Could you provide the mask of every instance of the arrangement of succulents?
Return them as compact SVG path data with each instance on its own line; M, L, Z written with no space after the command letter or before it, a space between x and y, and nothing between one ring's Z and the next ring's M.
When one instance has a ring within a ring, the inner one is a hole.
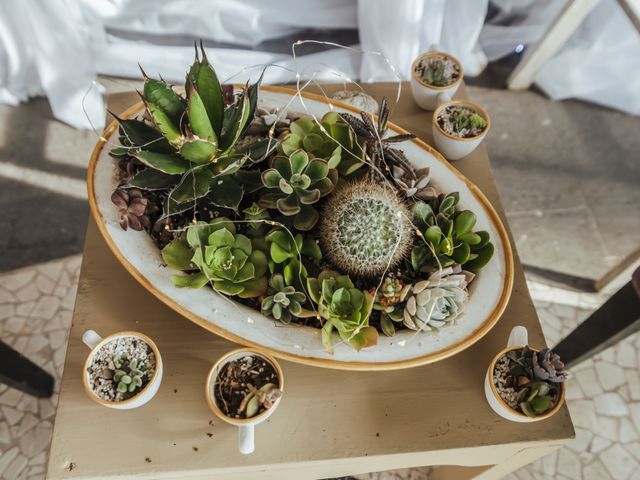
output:
M462 314L469 296L468 285L494 254L488 232L475 230L476 215L459 207L459 194L441 192L431 180L429 168L415 169L398 146L415 135L388 135L389 110L386 99L381 99L378 118L365 112L355 115L330 111L319 120L303 113L283 112L258 106L259 82L236 89L221 84L203 49L186 75L184 94L178 93L170 84L144 76L144 115L135 119L119 119L120 146L109 152L116 162L119 185L112 195L123 229L145 230L156 243L167 266L178 271L172 278L178 288L210 288L286 324L297 323L321 329L323 346L330 353L338 341L359 350L377 344L379 334L394 335L397 330L408 329L425 334L456 323Z
M494 383L500 396L513 409L530 417L535 417L543 415L555 407L561 396L562 383L567 379L568 374L564 369L564 365L559 356L548 349L536 351L526 346L521 349L510 350L503 357L499 359L494 370Z

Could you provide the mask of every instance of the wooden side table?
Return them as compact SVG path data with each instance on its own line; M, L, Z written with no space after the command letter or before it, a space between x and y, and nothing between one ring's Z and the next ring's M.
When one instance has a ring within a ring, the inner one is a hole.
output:
M236 346L198 327L163 305L142 287L116 261L91 220L88 227L83 263L46 478L51 480L131 478L142 479L315 479L414 466L439 465L432 478L497 478L559 448L575 435L566 406L550 420L529 424L512 424L493 413L485 400L483 390L484 373L493 355L504 346L511 327L520 324L529 328L531 343L539 346L545 342L517 257L514 289L506 312L493 330L477 344L452 358L424 367L388 372L345 372L281 362L288 381L281 404L271 418L256 429L256 453L245 457L237 452L236 429L215 419L204 400L204 381L213 361ZM87 328L104 335L123 330L140 330L154 339L162 353L165 364L164 381L156 397L144 407L130 411L114 411L98 405L87 397L81 383L82 364L89 351L79 339ZM484 191L506 223L485 150L482 146L456 165ZM391 119L430 143L430 114L415 107L406 84L404 94ZM137 99L133 93L112 97L110 109L117 112ZM393 84L373 84L365 87L373 96L394 95Z

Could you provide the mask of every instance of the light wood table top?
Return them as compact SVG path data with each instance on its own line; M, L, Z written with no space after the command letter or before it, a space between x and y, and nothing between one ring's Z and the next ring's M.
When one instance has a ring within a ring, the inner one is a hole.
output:
M549 420L530 424L509 423L494 413L485 401L483 390L484 373L493 355L505 345L511 327L522 324L528 328L532 345L544 345L543 335L515 249L515 282L509 305L495 328L474 346L450 358L431 365L391 372L350 372L311 367L282 361L287 383L281 405L269 420L256 428L256 452L246 457L238 453L235 428L218 420L208 408L204 394L204 384L209 368L222 354L237 346L208 332L166 307L135 281L115 259L91 219L88 226L83 262L47 472L47 479L100 479L104 478L181 479L322 478L412 466L435 465L470 466L437 468L433 478L496 478L565 444L575 433L566 407ZM82 389L82 365L89 351L80 340L85 329L94 329L103 336L125 330L137 330L155 340L162 354L165 367L163 382L156 397L144 407L128 411L109 410L92 401ZM455 163L486 195L507 224L483 144L468 157ZM403 95L391 120L432 144L430 113L420 110L413 102L407 83L403 85ZM109 109L118 112L137 100L134 94L113 95ZM393 84L366 84L366 90L377 98L395 95ZM465 96L464 86L456 96Z

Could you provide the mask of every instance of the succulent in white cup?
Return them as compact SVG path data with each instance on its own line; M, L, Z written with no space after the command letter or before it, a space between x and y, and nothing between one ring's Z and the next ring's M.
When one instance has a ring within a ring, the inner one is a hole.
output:
M271 355L249 348L241 348L224 354L212 367L207 378L205 392L207 403L214 414L227 423L238 427L238 447L241 454L251 454L255 449L255 426L263 422L272 415L280 402L284 385L284 375L278 362Z
M109 336L104 339L93 330L87 330L82 337L83 342L92 350L83 367L83 385L90 398L104 406L116 409L130 409L139 407L151 400L158 390L162 379L163 365L159 350L153 341L143 333L128 331L120 332Z
M432 122L432 132L436 147L449 161L457 160L470 154L480 144L487 134L490 128L490 118L487 112L480 106L468 100L458 100L452 101L450 97L442 94L439 98L440 105L434 112Z
M507 347L496 354L487 369L484 388L486 398L490 406L498 415L513 422L528 423L539 421L550 417L559 411L565 400L565 381L568 375L560 358L548 349L535 349L528 346L528 333L525 327L517 326L512 329Z
M420 55L412 62L411 81L411 88L414 99L419 106L426 110L434 110L438 105L438 97L443 94L453 97L460 85L464 74L460 62L454 57L446 53L433 49Z

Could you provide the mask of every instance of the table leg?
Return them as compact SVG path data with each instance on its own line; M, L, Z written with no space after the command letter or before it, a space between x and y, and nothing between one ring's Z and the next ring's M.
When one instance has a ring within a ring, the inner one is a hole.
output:
M544 445L524 448L504 461L487 469L483 472L473 477L476 480L497 480L502 478L506 475L524 466L529 464L542 457L549 454L562 447L564 443L550 445Z
M0 382L34 396L46 398L52 396L54 385L54 380L53 376L32 362L21 354L4 343L0 341Z
M565 364L569 368L614 345L628 336L640 330L640 268L634 274L635 286L633 281L628 283L566 337L557 344L553 349L563 360Z

